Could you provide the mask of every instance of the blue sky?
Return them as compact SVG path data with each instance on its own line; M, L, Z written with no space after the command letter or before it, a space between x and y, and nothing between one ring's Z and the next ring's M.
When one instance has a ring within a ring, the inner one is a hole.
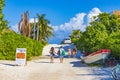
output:
M55 38L51 38L49 42L50 43L60 43L62 39L63 39L69 35L71 33L72 29L80 29L84 31L86 26L87 25L88 25L90 21L89 18L90 18L94 15L97 15L102 12L112 12L114 10L120 10L120 1L118 0L5 0L5 6L3 12L5 16L5 20L6 18L9 22L9 25L13 27L12 28L13 30L17 30L17 25L20 20L21 16L22 13L28 10L29 10L30 14L30 18L34 18L32 17L36 16L36 13L42 14L44 13L46 14L46 18L51 21L50 25L54 28L55 28L55 32L57 35L57 37Z

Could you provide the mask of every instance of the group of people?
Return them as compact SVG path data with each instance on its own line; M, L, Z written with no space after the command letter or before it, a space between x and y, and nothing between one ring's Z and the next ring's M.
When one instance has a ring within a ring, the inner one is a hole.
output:
M57 53L54 48L55 47L51 47L50 52L49 50L50 56L50 62L53 63L54 61L55 54L57 54L58 55L60 59L60 63L63 63L63 60L66 52L65 51L62 46L61 46L58 51ZM71 55L74 55L72 56L76 57L77 49L75 46L72 51L70 47L69 47L67 51L68 55L68 57L69 59ZM72 54L71 54L71 53L72 53Z

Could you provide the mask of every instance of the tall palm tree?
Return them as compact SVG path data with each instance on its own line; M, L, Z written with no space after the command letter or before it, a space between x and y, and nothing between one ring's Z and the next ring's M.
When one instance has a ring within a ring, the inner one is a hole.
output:
M29 12L27 11L23 13L22 16L22 17L19 23L18 24L18 30L20 33L21 34L24 36L29 37L30 37L30 29L29 16Z
M46 19L45 18L45 14L43 14L41 15L37 14L38 20L37 27L38 25L38 31L37 31L39 35L39 36L38 40L41 41L46 41L51 37L49 36L54 36L53 32L53 28L48 25L50 22Z

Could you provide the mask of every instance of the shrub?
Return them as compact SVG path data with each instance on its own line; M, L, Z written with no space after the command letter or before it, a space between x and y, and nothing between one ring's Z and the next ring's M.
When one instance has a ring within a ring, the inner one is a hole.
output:
M36 56L40 56L42 53L43 45L39 42L23 36L19 34L17 34L13 32L6 32L1 35L0 36L0 59L7 60L15 60L16 48L26 48L27 50L27 60L29 60L32 58L30 57Z

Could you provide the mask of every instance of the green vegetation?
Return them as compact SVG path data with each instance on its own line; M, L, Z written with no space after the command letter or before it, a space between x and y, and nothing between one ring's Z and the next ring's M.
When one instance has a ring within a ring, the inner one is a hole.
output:
M4 7L4 0L0 0L0 34L1 34L3 29L7 29L8 28L7 25L8 23L5 19L4 21L4 16L2 12L2 11Z
M45 14L40 15L38 14L37 13L38 20L39 32L40 32L39 36L40 34L39 40L42 41L47 41L47 39L49 39L51 35L54 36L53 32L53 28L47 24L51 23L46 19L45 18Z
M29 60L32 58L30 57L36 56L40 56L42 53L43 45L39 42L35 40L33 40L29 38L27 38L23 36L10 31L11 30L7 30L7 31L3 33L0 37L0 44L1 42L0 49L0 59L5 60L14 60L15 59L16 49L17 48L26 48L27 50L27 59Z
M32 33L30 28L32 28L33 30L33 28L29 22L29 15L28 17L29 13L27 12L23 13L22 16L21 21L20 19L19 26L18 25L19 32L20 34L16 34L16 33L10 30L9 31L8 23L5 19L4 21L4 14L3 16L2 12L4 5L4 0L0 0L0 59L5 60L15 60L16 50L16 48L26 48L27 50L27 60L29 60L33 57L36 56L40 56L42 53L43 48L46 43L47 45L47 39L49 39L52 34L53 36L52 30L53 32L53 27L52 29L49 25L48 27L48 22L45 18L45 15L39 15L38 13L37 17L38 15L38 21L37 25L34 26L34 28L36 32L33 32L34 34L38 32L36 31L40 31L38 33L40 34L36 34L32 39L28 37L31 37ZM38 40L34 38L36 37L38 36ZM21 33L23 35L20 35ZM33 24L35 24L34 22Z
M91 22L89 26L87 26L86 31L81 34L79 40L75 42L75 43L79 44L77 46L78 50L79 48L82 52L83 50L89 53L91 53L98 50L99 49L110 49L112 53L111 52L111 56L115 57L119 57L120 59L120 50L119 52L120 48L120 24L119 20L115 15L111 15L107 13L101 13L103 14L99 14L97 17L93 17L95 18L95 21Z
M76 44L77 46L77 43L81 35L81 32L78 30L73 30L73 31L70 36L71 39L75 46Z
M48 41L50 37L55 35L53 33L53 28L47 24L51 23L46 19L45 18L45 14L39 15L41 14L37 14L38 23L37 21L36 23L36 19L34 16L34 22L33 23L29 23L29 12L27 11L23 13L21 19L19 23L18 29L20 34L27 37L30 37L35 40L39 41L44 44L47 44L47 39Z

